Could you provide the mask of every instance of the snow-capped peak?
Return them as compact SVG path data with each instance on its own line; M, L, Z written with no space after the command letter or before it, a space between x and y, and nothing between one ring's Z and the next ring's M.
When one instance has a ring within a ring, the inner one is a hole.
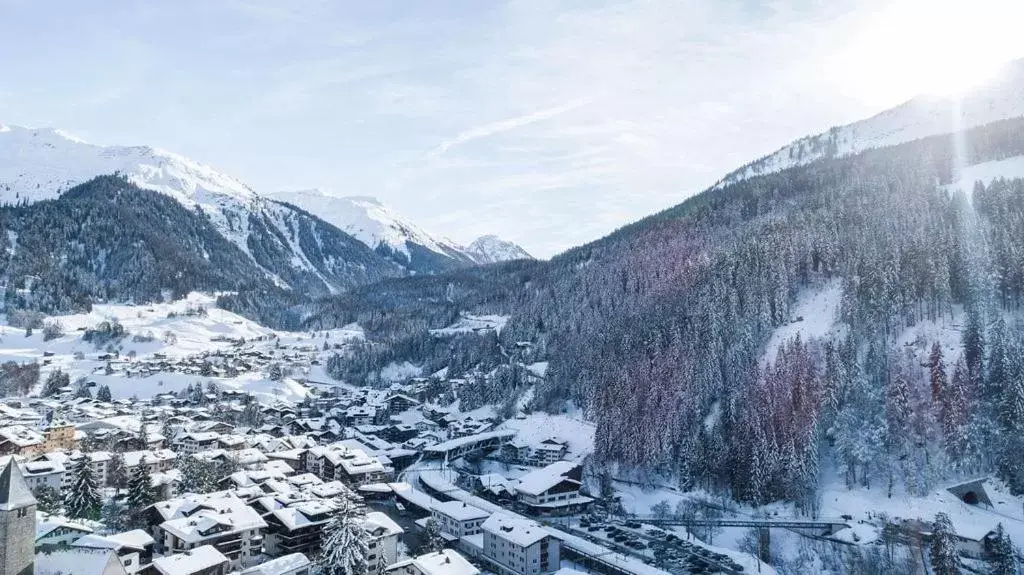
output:
M518 259L532 259L531 255L520 246L512 242L502 239L495 235L485 235L477 239L466 248L468 253L472 256L477 263L485 264Z
M187 205L220 206L227 198L242 203L248 203L259 197L245 184L210 167L173 153L146 146L102 146L91 144L54 128L29 128L6 125L0 131L0 203L32 202L57 197L63 191L98 175L120 173L138 186L167 194Z
M867 119L798 140L729 174L717 184L717 188L753 177L807 164L820 159L853 155L869 149L891 146L922 138L965 130L997 121L1024 116L1024 59L1009 64L989 83L959 97L921 96Z
M376 198L368 196L353 196L341 197L328 194L318 189L279 192L269 195L272 199L292 204L317 216L356 238L374 250L382 245L409 258L414 245L448 257L455 257L463 251L454 241L430 234L393 211Z

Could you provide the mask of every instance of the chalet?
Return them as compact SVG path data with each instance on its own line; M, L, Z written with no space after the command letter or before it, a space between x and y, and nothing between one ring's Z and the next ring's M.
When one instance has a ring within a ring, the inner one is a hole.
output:
M304 555L300 553L296 553L276 558L256 566L251 567L242 571L239 575L309 575L312 571L313 565L309 559Z
M351 485L359 485L378 482L385 480L388 472L378 458L368 456L363 450L350 448L339 444L333 444L326 446L319 446L309 449L306 462L306 470L326 479L337 479Z
M132 470L141 465L145 465L151 473L165 472L173 468L177 457L176 453L168 449L159 449L157 450L150 450L130 451L122 454L124 465L127 470Z
M568 451L568 447L567 442L552 438L545 440L533 449L531 456L532 462L537 465L548 465L554 463L563 459Z
M188 431L177 435L173 441L177 451L187 454L192 454L217 448L220 437L220 434L216 432L196 432Z
M0 455L33 455L46 451L46 445L44 435L24 425L19 424L0 427Z
M122 566L129 575L149 570L153 561L155 541L145 530L135 530L106 536L94 535L88 535L80 538L71 545L75 547L106 549L114 552Z
M561 514L576 511L590 504L592 499L580 494L582 479L582 466L573 462L559 461L541 469L535 470L521 477L515 487L517 503L529 508L533 513L546 514Z
M153 563L154 570L161 575L224 575L231 571L232 561L213 546L205 545L179 553L158 558Z
M268 526L264 543L266 553L272 556L277 556L301 553L312 556L319 552L323 527L330 521L338 510L337 504L327 500L306 500L290 502L284 496L260 498L258 507L268 510L263 514Z
M69 545L81 538L92 534L94 530L85 525L54 516L36 522L35 546L37 550Z
M440 551L423 555L397 563L388 568L385 574L390 575L478 575L481 571L454 550L445 549Z
M45 549L35 555L34 570L35 575L62 575L72 573L76 575L126 575L126 571L113 551L106 549L100 549L69 547L60 547L56 548Z
M151 506L150 523L155 524L164 550L169 553L181 553L207 546L212 546L229 559L232 568L236 569L251 565L260 554L263 543L263 535L267 525L257 512L234 494L215 493L160 502Z

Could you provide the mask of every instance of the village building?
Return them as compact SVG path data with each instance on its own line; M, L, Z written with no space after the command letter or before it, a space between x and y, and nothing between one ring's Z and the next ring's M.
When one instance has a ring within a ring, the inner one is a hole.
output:
M82 537L71 543L75 547L111 550L116 556L128 575L148 571L153 562L155 541L145 530L133 530L131 531L104 536L91 534Z
M517 502L538 514L562 514L576 511L592 503L592 499L580 494L582 482L582 466L572 462L560 461L539 469L535 470L521 477L515 487Z
M557 571L560 566L560 541L538 523L525 518L507 513L495 513L482 524L483 536L483 558L501 575L536 575Z
M454 550L446 549L435 553L430 553L397 563L387 569L387 575L479 575L480 570Z

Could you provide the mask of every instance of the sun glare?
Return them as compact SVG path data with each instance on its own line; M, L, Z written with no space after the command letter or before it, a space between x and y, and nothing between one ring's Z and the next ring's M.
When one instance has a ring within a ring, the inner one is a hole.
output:
M907 98L917 94L948 96L960 94L989 81L1009 61L1024 56L1024 37L1017 29L1024 18L1024 0L899 0L868 16L860 32L844 55L842 65L850 74L847 78L852 91L870 104L893 104L893 99Z

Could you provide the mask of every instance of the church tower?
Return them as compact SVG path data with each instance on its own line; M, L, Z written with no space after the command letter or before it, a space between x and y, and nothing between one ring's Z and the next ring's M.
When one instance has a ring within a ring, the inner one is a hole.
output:
M36 517L36 501L12 456L0 474L0 575L33 575L34 567Z

